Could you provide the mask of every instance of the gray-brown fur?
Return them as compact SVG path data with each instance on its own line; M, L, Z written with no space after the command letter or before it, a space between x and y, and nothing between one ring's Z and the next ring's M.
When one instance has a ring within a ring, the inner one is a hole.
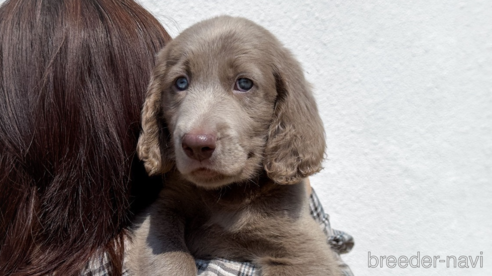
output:
M187 29L160 52L142 113L143 130L138 145L138 155L144 161L148 174L165 174L165 186L158 200L137 221L128 257L131 273L139 275L197 275L193 257L205 259L223 258L241 261L252 261L259 266L263 275L341 275L321 228L309 215L304 178L320 170L325 148L323 127L310 88L303 75L301 66L270 32L246 19L223 16L201 22ZM201 161L188 157L184 150L183 137L191 133L206 133L215 138L216 146L211 157ZM245 93L234 90L236 80L243 77L251 79L255 85ZM190 86L183 92L173 86L179 76L187 76Z

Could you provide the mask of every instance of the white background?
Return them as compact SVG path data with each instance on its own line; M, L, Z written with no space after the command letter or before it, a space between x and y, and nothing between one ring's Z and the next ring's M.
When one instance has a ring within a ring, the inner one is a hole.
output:
M293 52L303 65L307 79L313 84L327 134L328 156L322 172L310 179L331 218L332 225L353 235L356 242L353 252L342 256L356 275L492 275L492 6L491 0L379 1L299 1L289 0L223 1L177 1L139 0L141 4L159 19L173 37L193 23L216 15L225 14L247 17L271 30ZM438 263L436 268L368 268L368 251L377 256L412 256L416 254L434 256L483 256L483 268L467 268L446 268L446 264Z

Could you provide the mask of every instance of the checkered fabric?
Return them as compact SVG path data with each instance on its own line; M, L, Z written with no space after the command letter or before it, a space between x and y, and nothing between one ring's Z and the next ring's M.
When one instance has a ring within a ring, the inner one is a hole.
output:
M349 267L340 259L340 254L345 254L351 251L354 245L354 241L352 237L346 233L331 228L328 214L325 213L321 204L316 194L313 189L310 199L310 211L312 216L320 225L327 237L327 242L335 252L336 258L342 271L345 276L354 276ZM196 264L199 276L253 276L260 275L258 270L251 262L238 262L222 259L216 259L212 260L196 260ZM106 260L94 261L87 265L87 269L84 275L89 276L103 276L107 275ZM131 275L126 268L123 272L123 276L129 276Z

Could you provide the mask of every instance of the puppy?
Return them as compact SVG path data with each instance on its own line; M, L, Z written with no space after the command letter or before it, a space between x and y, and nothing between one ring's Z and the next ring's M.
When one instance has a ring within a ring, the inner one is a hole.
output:
M240 261L251 261L259 267L262 275L341 275L321 228L309 214L307 196L303 179L320 170L324 154L325 140L322 122L318 114L317 107L300 65L270 32L246 19L223 16L201 22L184 31L159 53L142 114L142 132L136 149L149 175L163 174L165 181L159 199L142 215L135 228L128 259L129 268L135 275L197 275L194 258L206 259L223 258Z

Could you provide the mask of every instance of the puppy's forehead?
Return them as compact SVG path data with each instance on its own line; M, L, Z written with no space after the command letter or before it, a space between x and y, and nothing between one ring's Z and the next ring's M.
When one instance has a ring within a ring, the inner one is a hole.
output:
M173 41L173 46L168 56L168 60L177 62L186 58L194 60L198 62L202 59L218 58L219 56L223 61L227 58L232 58L245 57L254 59L260 57L264 59L271 56L270 50L276 47L270 47L279 43L271 33L262 27L249 20L242 18L235 18L226 16L222 16L204 21L194 25L186 30Z

